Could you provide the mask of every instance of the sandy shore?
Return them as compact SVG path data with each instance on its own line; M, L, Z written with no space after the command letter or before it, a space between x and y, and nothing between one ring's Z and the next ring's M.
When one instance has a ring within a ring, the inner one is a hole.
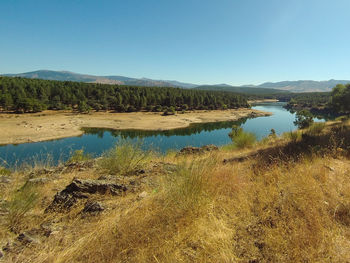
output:
M249 100L248 102L249 104L260 103L266 103L279 102L279 100L275 99L259 99L257 100Z
M0 144L13 144L42 141L82 135L81 127L95 128L124 129L159 130L167 130L186 127L193 123L219 122L222 121L231 121L250 116L258 117L272 115L270 113L249 109L238 109L236 110L228 110L222 111L218 110L212 111L198 111L170 116L162 116L161 113L140 112L130 113L112 113L100 112L89 114L76 114L69 112L46 111L34 114L0 114Z

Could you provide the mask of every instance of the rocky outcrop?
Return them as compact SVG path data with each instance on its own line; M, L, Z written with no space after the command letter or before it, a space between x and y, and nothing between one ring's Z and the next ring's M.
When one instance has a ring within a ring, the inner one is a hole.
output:
M193 146L186 147L180 150L181 151L177 154L179 155L196 154L201 154L213 151L215 151L219 150L217 146L213 145L204 145L206 146L198 147L191 147Z
M46 210L46 212L51 211L67 210L69 209L81 199L87 199L90 194L101 194L122 195L127 189L126 185L121 184L117 184L109 181L99 180L92 180L74 179L65 189L55 195L53 201L50 205Z
M83 214L97 214L105 210L105 208L100 202L92 201L87 201L85 205L83 210L82 211Z

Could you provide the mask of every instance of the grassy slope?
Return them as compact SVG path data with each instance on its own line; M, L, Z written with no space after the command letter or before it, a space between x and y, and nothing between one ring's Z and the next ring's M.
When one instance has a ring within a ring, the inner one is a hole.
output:
M17 220L9 222L9 215L1 215L0 239L2 245L19 233L48 223L54 232L38 244L31 245L18 252L6 255L8 262L19 262L348 262L350 258L350 235L349 124L331 123L320 133L314 136L275 138L268 140L252 149L235 150L228 147L219 151L199 156L176 157L174 153L144 161L142 165L146 172L143 176L116 176L114 180L126 183L133 181L139 186L121 198L107 195L91 197L104 203L110 209L97 216L81 217L82 202L68 213L43 213L57 191L63 189L74 177L96 179L107 171L98 166L86 169L73 168L52 176L49 182L38 186L33 191L38 193L38 200L29 211ZM2 187L2 199L11 200L28 178L28 171L19 171L12 174L13 182ZM231 159L238 156L245 156L240 162L228 162L223 165L223 159ZM148 196L144 198L138 197L141 191L147 191ZM178 169L169 169L174 163ZM38 167L33 174L38 174Z

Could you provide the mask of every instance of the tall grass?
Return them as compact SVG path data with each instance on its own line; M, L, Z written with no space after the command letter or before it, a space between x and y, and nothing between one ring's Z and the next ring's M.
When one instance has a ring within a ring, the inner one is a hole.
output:
M161 185L162 190L148 198L131 206L124 213L113 213L101 219L95 227L84 228L85 233L76 237L64 250L53 244L47 250L57 262L215 262L347 262L350 258L349 245L350 240L346 234L349 230L349 216L350 184L344 171L334 174L335 178L329 177L325 165L329 161L322 159L316 159L311 162L306 160L293 164L278 166L268 170L253 170L248 168L255 162L242 163L231 166L219 166L208 159L202 162L185 163L179 164L179 169L173 176L165 177ZM44 260L46 253L40 252Z
M286 132L282 134L282 137L285 138L285 139L295 143L296 142L300 141L302 137L302 133L298 130L296 131L292 131Z
M7 203L8 211L7 220L9 229L13 232L17 233L21 230L22 224L26 219L25 216L35 205L38 200L38 194L35 186L27 182L21 188L14 192L10 198L8 205Z
M130 140L121 140L111 149L105 153L99 161L98 164L101 169L111 174L127 175L133 172L138 169L141 169L144 164L152 157L152 152L143 150L141 141L134 142Z

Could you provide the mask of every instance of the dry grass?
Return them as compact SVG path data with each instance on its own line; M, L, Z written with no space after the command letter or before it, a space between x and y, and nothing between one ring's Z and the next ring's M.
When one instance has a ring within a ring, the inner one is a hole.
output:
M240 153L236 151L221 151L217 153L194 157L178 158L171 154L167 157L162 157L161 162L170 161L177 164L177 169L174 173L158 175L156 183L147 187L148 196L140 200L134 192L122 197L104 196L103 200L111 209L98 216L86 218L79 217L80 205L67 214L43 215L41 209L34 208L29 212L44 222L52 220L59 230L40 244L26 249L11 258L12 262L264 262L350 262L350 164L346 153L347 149L345 144L339 145L337 140L335 148L342 146L342 151L321 151L321 155L314 152L302 155L298 158L282 158L265 166L258 163L265 160L261 158L223 165L222 161L226 156ZM61 179L49 183L40 195L42 199L53 197L54 191L49 189L67 184L73 176L92 178L95 171L87 171L79 174L75 172L66 175ZM285 142L283 157L302 147L305 139L300 138L300 147L291 148L290 142ZM324 143L324 147L328 147L329 143ZM275 155L277 159L283 155ZM341 132L347 132L344 127Z

